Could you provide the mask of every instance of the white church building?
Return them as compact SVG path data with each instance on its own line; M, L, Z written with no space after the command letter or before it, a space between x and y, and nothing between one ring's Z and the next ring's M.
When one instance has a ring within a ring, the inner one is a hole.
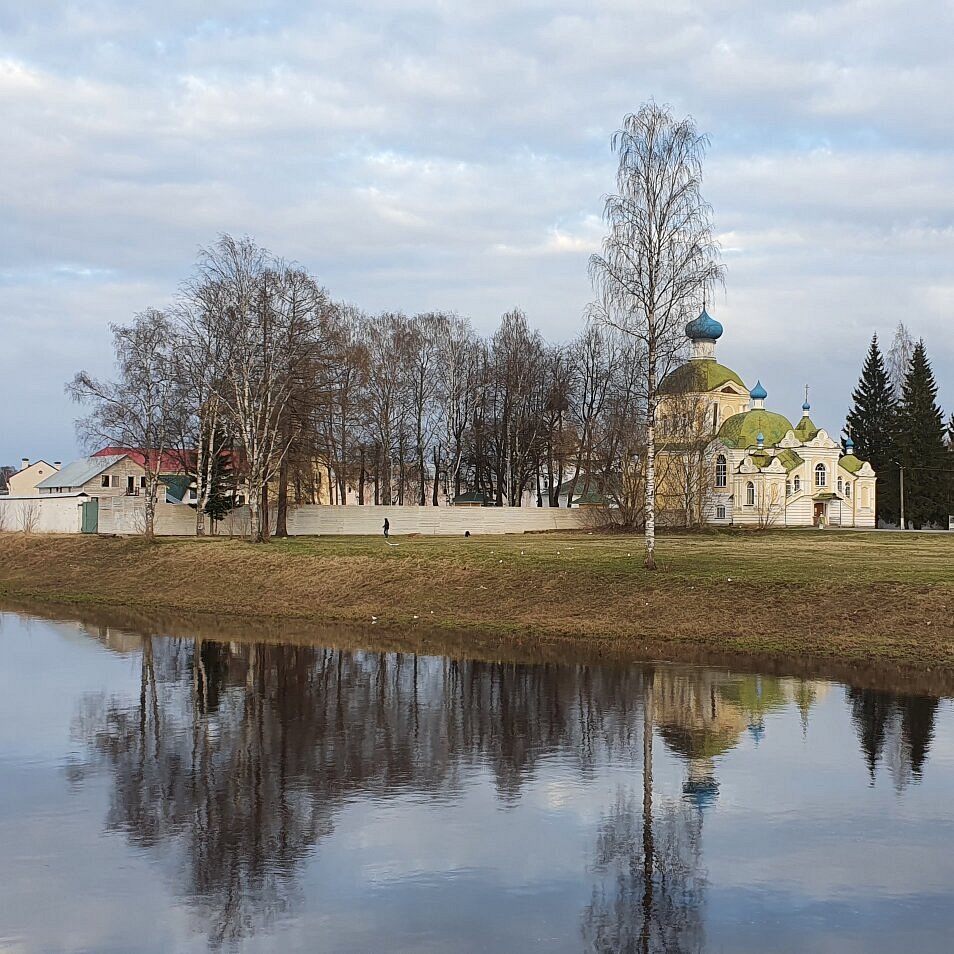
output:
M694 494L701 522L713 525L736 525L756 527L875 527L876 476L870 464L855 457L850 437L843 447L811 420L807 394L798 423L793 425L785 415L766 409L767 391L759 381L750 391L737 373L715 361L715 345L723 333L723 326L704 311L685 327L691 346L691 358L664 379L658 417L661 434L661 509L677 522L684 522ZM689 457L699 461L695 473Z

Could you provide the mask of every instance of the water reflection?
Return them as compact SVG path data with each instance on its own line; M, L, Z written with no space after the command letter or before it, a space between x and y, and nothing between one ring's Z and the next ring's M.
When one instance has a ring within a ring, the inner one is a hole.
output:
M887 765L895 787L899 791L905 788L911 780L920 778L934 733L934 724L939 701L936 697L892 693L871 689L849 688L847 692L852 714L873 785L877 766L883 760Z
M143 638L138 646L107 631L101 638L114 649L141 653L139 704L100 697L86 698L76 724L93 752L109 766L113 782L107 825L144 850L175 849L178 889L193 905L214 947L252 935L295 906L297 875L306 857L334 828L336 811L352 797L392 798L404 792L451 799L463 791L469 766L490 766L500 801L512 803L548 756L570 758L583 779L615 759L629 763L641 776L641 789L621 790L599 825L589 870L593 895L581 914L582 941L587 951L702 951L706 871L701 859L704 816L720 795L717 762L746 736L761 741L769 714L794 704L806 729L812 705L829 690L826 683L640 665L606 668L515 665L385 653L351 652L318 647ZM871 776L883 756L898 786L920 777L930 745L938 700L851 689L847 694ZM653 799L653 736L686 766L681 798Z

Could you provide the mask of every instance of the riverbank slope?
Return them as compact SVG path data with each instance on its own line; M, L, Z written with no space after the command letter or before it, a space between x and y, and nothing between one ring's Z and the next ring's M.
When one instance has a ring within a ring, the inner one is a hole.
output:
M954 534L886 534L825 531L777 531L764 533L673 534L659 538L660 571L644 571L640 537L578 533L472 538L404 537L387 542L379 538L299 538L258 546L228 539L167 539L150 545L136 538L53 537L0 534L0 597L79 604L139 607L257 618L414 625L507 638L590 639L643 652L649 647L794 656L954 669Z

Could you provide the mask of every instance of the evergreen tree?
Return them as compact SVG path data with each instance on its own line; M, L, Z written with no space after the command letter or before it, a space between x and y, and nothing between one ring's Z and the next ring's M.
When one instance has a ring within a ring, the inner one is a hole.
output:
M846 420L846 431L854 441L856 457L869 462L877 474L877 517L890 521L897 520L899 499L898 480L898 465L891 459L895 457L895 431L897 406L876 333L872 338L859 382L852 394L853 403Z
M947 522L947 515L951 509L951 460L948 452L942 412L936 401L937 386L922 339L915 347L908 372L904 381L898 416L898 442L899 460L904 466L905 518L918 527L931 522Z

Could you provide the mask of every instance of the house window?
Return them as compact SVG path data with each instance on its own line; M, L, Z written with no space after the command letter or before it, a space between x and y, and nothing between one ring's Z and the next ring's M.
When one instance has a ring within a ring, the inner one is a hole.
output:
M825 487L827 484L827 473L825 465L821 463L816 465L814 472L815 474L815 486L821 488Z
M749 481L746 485L746 505L752 508L755 504L755 488L753 482Z
M146 486L146 480L145 476L141 476L140 479L140 485L139 483L140 488L144 489Z
M109 475L103 475L101 479L101 486L107 489L110 485L110 480Z
M719 455L716 462L715 475L716 488L725 488L727 485L727 467L725 455Z
M112 475L111 480L111 486L114 488L120 488L120 477L117 475Z
M721 505L716 507L716 519L720 520L724 520L726 517L726 510L725 506Z
M801 488L800 476L796 475L794 478L793 488L795 493L800 492Z

